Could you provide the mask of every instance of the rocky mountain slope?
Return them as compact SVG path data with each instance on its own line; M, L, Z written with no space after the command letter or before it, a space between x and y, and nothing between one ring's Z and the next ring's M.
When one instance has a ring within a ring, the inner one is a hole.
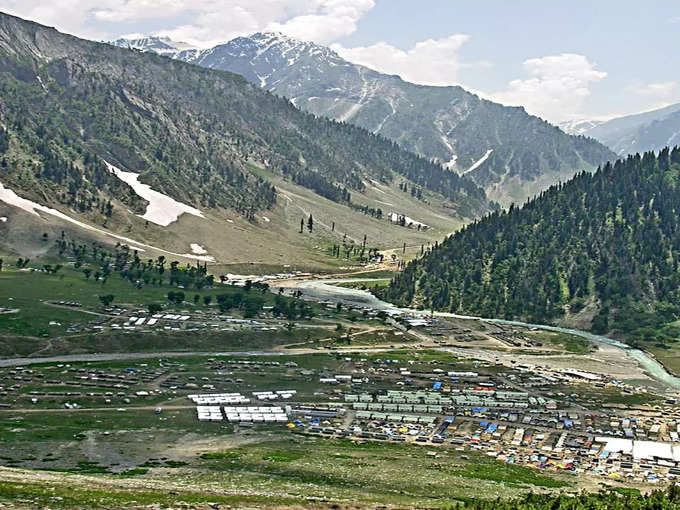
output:
M577 126L570 126L566 129L575 129L578 133L595 138L612 149L620 155L653 150L657 151L666 146L672 146L680 144L680 103L667 107L639 114L615 118L605 122L597 122L590 125L584 123Z
M8 193L120 232L132 232L162 244L168 239L165 219L151 226L149 208L163 202L178 211L197 211L204 216L238 217L251 226L281 208L278 188L311 190L322 204L334 203L364 219L361 207L377 209L377 203L367 203L367 189L379 185L392 189L403 181L423 195L422 208L427 209L430 202L446 204L452 226L494 208L477 185L360 128L313 117L234 74L210 70L155 55L82 40L12 16L0 15L0 162L0 180L6 192L4 201L17 200ZM373 229L390 231L384 216ZM297 232L299 214L290 228ZM205 221L194 213L194 222Z
M559 180L566 180L579 170L590 170L615 155L597 141L577 136L568 136L556 127L534 116L528 115L523 108L507 107L485 100L458 87L437 87L417 85L346 61L329 48L293 39L282 34L258 33L248 37L239 37L225 44L201 51L191 50L176 52L175 58L210 68L235 72L267 90L290 99L296 106L313 114L351 123L395 141L408 150L439 161L452 170L469 176L487 191L490 197L506 205L512 202L520 203Z

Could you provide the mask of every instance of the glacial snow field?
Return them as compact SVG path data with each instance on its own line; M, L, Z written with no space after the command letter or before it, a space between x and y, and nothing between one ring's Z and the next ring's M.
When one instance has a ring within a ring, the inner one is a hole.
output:
M41 217L39 212L47 214L74 225L84 230L97 233L130 244L132 248L142 252L149 250L160 252L164 254L172 256L192 259L207 262L215 262L214 256L206 255L205 249L201 254L192 253L182 254L162 249L152 245L141 242L131 238L113 233L76 219L57 210L20 197L13 191L5 187L0 182L0 202L16 207L35 216ZM4 216L3 224L7 222L8 218Z
M146 199L149 203L145 212L141 217L144 219L162 226L167 226L176 221L184 213L191 214L203 218L204 216L202 212L195 208L177 201L176 200L153 189L150 186L139 181L139 174L132 172L124 171L108 163L106 163L110 171L123 181L132 187L136 194L142 198Z

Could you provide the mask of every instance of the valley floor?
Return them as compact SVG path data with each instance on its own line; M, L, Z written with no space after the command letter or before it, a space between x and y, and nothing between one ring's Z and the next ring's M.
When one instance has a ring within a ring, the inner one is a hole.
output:
M60 275L11 269L0 272L0 281L8 292L0 298L1 353L0 366L0 503L11 508L138 508L150 506L203 508L232 507L444 507L481 499L509 498L532 492L576 493L606 486L646 491L655 484L675 479L675 459L660 462L614 449L606 438L622 438L632 431L630 444L652 442L658 452L675 440L680 414L672 393L644 373L622 350L592 343L573 335L459 318L384 315L356 303L315 298L311 288L298 285L305 277L270 282L272 292L263 294L265 306L273 302L280 286L287 301L300 289L313 308L313 317L291 321L263 309L256 318L246 319L241 311L219 312L214 304L218 295L245 292L229 285L196 291L199 299L177 304L167 303L167 286L146 285L140 289L114 276L105 285L118 304L106 308L98 300L103 286L67 265ZM238 394L250 400L249 406L280 406L289 416L286 424L246 423L230 420L226 404L212 405L220 419L214 422L200 420L191 394ZM351 293L390 275L390 264L327 278L339 291ZM259 393L291 391L289 400L260 401ZM162 313L154 315L145 306L164 302Z

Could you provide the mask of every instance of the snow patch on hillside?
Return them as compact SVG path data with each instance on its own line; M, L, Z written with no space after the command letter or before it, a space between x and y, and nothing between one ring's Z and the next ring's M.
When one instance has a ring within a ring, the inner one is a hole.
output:
M0 181L0 201L4 202L9 205L19 208L29 213L39 217L38 211L49 214L86 230L99 233L125 242L131 244L133 249L143 252L145 251L142 247L152 249L169 255L182 257L209 262L214 262L215 260L212 256L204 255L180 254L168 251L122 236L97 228L73 218L59 211L20 197L13 190L6 188Z
M37 80L41 86L44 91L46 92L48 91L47 88L42 80L40 76L37 76Z
M392 211L388 216L389 221L393 223L400 224L403 222L404 226L411 228L416 228L427 229L430 227L423 223L413 219L405 215L399 214Z
M386 123L390 118L396 114L397 110L396 110L393 98L388 96L388 97L384 98L391 108L392 111L381 121L377 127L373 132L376 134L380 132Z
M149 36L142 36L138 37L123 37L117 40L108 43L120 47L145 51L150 51L164 56L175 57L177 53L184 51L199 50L192 45L187 43L175 41L167 37Z
M585 120L572 120L563 122L558 124L558 125L565 133L575 135L584 135L594 128L604 123L603 121L597 120Z
M493 151L493 149L488 149L486 153L463 173L462 175L468 174L477 168L485 162Z
M373 189L383 194L385 194L387 193L380 188L380 183L377 181L373 179L370 179L370 183L372 184Z
M195 243L191 243L190 246L192 253L199 255L203 255L207 254L207 251L199 244Z
M363 105L359 102L360 103L352 103L348 109L337 119L341 122L345 122L356 115Z
M3 222L4 223L8 221L8 218L4 216L0 217L0 222Z
M365 71L363 69L359 69L359 73L362 81L360 96L357 102L352 104L344 114L340 116L338 120L341 122L346 122L355 116L363 106L375 96L378 86L378 82L369 82L364 75Z
M106 162L108 169L124 182L131 186L137 195L145 199L149 202L145 213L140 217L144 219L161 226L167 226L178 220L179 216L185 213L191 214L199 217L204 218L203 213L197 209L177 201L170 197L152 189L149 185L139 182L139 174L132 172L123 171Z
M452 157L449 161L443 164L444 167L450 170L455 170L456 166L457 156L454 149L446 135L442 134L441 139L442 142L447 148ZM441 133L441 127L435 123L435 125Z
M448 162L444 163L444 165L443 166L449 170L454 170L456 167L457 155L453 155L451 160Z

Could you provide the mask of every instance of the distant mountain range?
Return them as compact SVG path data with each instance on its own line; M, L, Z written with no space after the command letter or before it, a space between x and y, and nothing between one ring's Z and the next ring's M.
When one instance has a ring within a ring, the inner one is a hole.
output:
M346 61L330 48L273 33L258 33L248 37L241 37L207 50L183 49L168 51L171 41L151 38L136 41L116 40L115 45L157 52L180 60L210 68L235 72L265 89L289 99L298 107L313 114L351 123L395 141L408 150L440 162L452 171L467 175L486 190L489 197L505 205L520 203L558 181L565 181L580 170L591 170L605 161L614 158L615 154L598 142L582 136L570 136L542 119L529 115L522 107L508 107L482 99L458 86L440 87L418 85Z
M680 145L680 103L648 112L620 117L605 121L573 121L560 125L568 133L588 136L597 139L620 155L632 154L652 150L657 151L666 146Z

